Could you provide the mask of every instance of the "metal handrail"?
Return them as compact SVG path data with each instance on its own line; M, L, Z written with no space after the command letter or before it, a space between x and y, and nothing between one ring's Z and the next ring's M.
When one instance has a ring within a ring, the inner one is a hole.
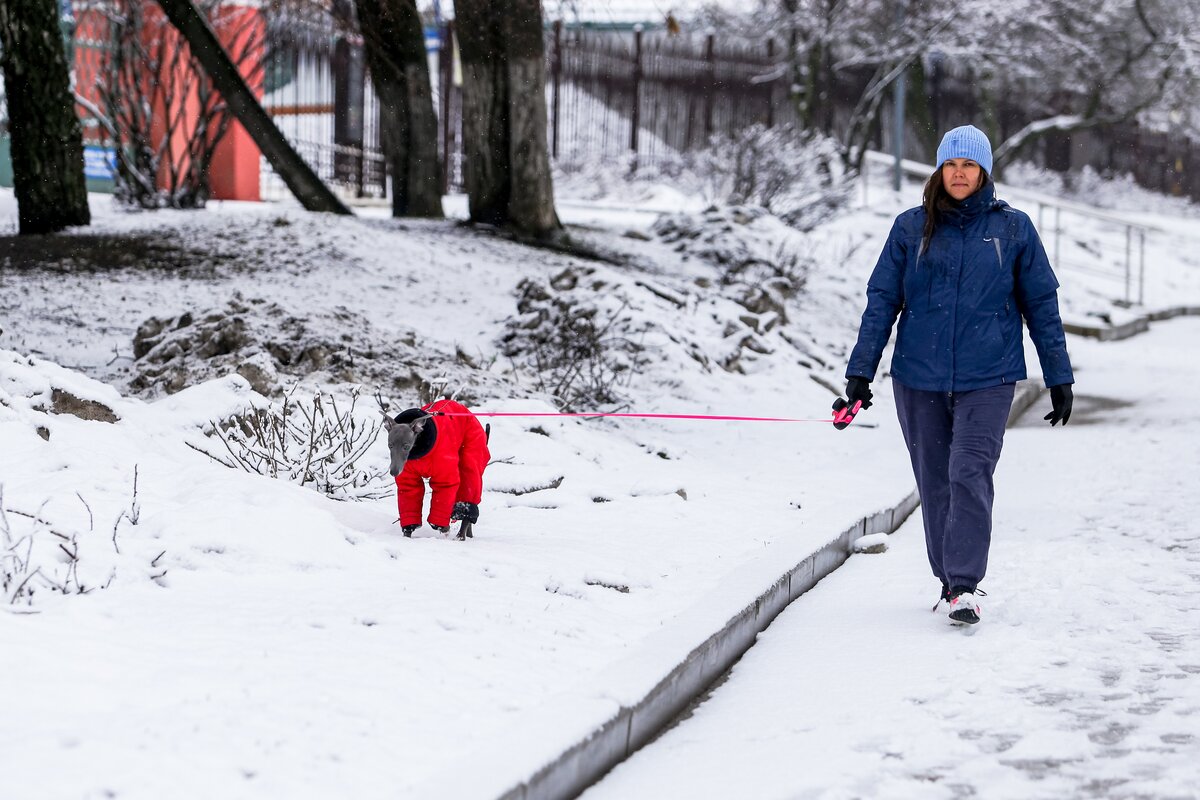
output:
M1003 194L1037 205L1036 229L1041 233L1052 232L1053 265L1123 281L1124 287L1123 305L1143 305L1145 285L1145 245L1147 233L1166 233L1165 229L1117 214L1030 190L1004 186ZM1082 217L1106 222L1125 228L1125 266L1118 273L1060 258L1062 234L1061 216L1064 211ZM933 165L902 159L901 172L924 180L935 171ZM864 161L864 173L869 162L892 167L895 163L894 156L874 151L866 151ZM1054 226L1047 230L1044 224L1047 209L1054 211ZM1137 248L1136 271L1134 266L1134 249L1135 239ZM1133 298L1136 272L1136 302Z

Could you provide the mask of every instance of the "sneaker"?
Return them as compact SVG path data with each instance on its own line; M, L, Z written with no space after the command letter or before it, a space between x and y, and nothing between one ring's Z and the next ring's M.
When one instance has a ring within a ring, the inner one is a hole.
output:
M449 526L443 526L437 525L430 523L430 527L436 531L442 534L447 534L450 530Z
M950 609L949 616L951 621L960 624L972 625L979 622L981 609L978 603L978 596L984 595L982 592L969 590L963 587L956 587L951 593L948 601Z
M936 612L943 602L949 602L951 595L950 587L947 584L943 583L939 599L932 608L930 612Z
M402 527L403 536L407 537L411 537L414 531L420 527L419 523L414 525L408 525Z

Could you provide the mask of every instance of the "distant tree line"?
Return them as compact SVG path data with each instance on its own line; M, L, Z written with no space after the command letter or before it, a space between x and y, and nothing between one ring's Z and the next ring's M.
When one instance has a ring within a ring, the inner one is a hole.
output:
M921 89L947 71L969 84L976 97L974 120L996 135L1001 129L995 117L1003 101L1018 98L1028 120L994 140L998 163L1036 139L1135 120L1169 120L1186 134L1200 138L1200 3L1165 0L880 0L759 0L750 13L712 10L706 22L755 42L771 35L782 42L784 76L799 130L836 139L849 166L857 165L878 128L892 88L901 77L909 79L909 97L931 96ZM547 143L542 9L539 0L456 0L455 13L463 73L463 153L470 219L537 237L555 236L560 226L555 214ZM22 232L41 232L87 222L79 129L58 30L56 0L0 0L0 58L7 88L16 187ZM441 216L437 127L417 0L333 0L333 12L356 21L383 113L385 150L391 171L393 215ZM238 77L229 57L197 28L181 25L181 10L200 18L193 0L155 0L175 23L221 94L282 177L307 206L339 209L340 204L305 166ZM910 104L911 115L950 120L967 109L930 109L928 101ZM936 146L936 124L923 124L925 150Z
M1139 120L1177 119L1185 134L1200 137L1200 2L1170 0L864 0L757 0L757 7L743 11L713 10L706 23L756 42L770 36L782 38L787 76L800 128L834 137L841 143L847 162L857 164L878 127L893 84L903 76L908 79L909 113L927 123L931 114L944 117L966 114L967 108L930 109L928 84L949 72L970 86L981 118L976 121L995 135L1001 130L996 117L1002 105L1018 106L1028 122L993 142L998 163L1038 138ZM926 150L936 147L939 132L930 124L920 124Z

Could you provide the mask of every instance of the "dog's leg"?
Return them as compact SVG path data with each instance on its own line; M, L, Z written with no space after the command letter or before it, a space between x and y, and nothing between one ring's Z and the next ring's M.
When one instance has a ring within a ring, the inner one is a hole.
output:
M465 540L467 538L473 538L472 529L473 525L469 521L463 520L460 525L457 535L457 539L461 541Z

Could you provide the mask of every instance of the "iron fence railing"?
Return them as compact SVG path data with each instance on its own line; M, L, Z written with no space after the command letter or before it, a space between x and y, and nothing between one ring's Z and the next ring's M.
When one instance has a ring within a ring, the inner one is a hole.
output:
M723 45L712 35L695 39L669 37L664 32L568 30L556 23L546 33L548 136L553 158L577 160L598 159L633 153L640 159L653 160L701 146L715 134L731 135L756 121L769 125L792 119L772 43L757 49L744 45ZM386 165L381 142L379 107L363 57L361 37L328 14L308 7L302 16L292 16L286 7L269 7L264 104L284 132L324 178L351 195L380 197L386 194ZM430 72L439 127L444 189L454 192L463 188L461 75L457 63L452 22L437 32L438 46L430 52ZM286 190L264 161L264 197L281 196Z
M1076 272L1094 279L1103 295L1124 306L1143 305L1145 300L1147 238L1162 232L1157 228L1121 215L1027 190L1003 185L1002 196L1013 199L1033 220L1054 269ZM869 152L863 162L864 187L869 180L868 169L893 169L894 157L876 152ZM903 172L910 177L923 181L933 172L933 166L905 160L901 164ZM1083 236L1081 222L1087 223L1088 236Z
M773 40L761 46L720 42L714 33L695 37L672 35L664 30L599 31L565 28L557 21L547 35L550 143L553 157L579 159L611 156L615 150L650 159L703 147L715 136L733 136L752 124L772 125L794 121L794 106L787 101L781 66Z
M386 173L379 105L366 65L362 41L348 12L339 18L336 5L271 4L264 7L266 30L264 54L264 108L317 174L344 194L353 197L383 197L386 193ZM266 200L288 195L285 184L262 159L262 194Z

